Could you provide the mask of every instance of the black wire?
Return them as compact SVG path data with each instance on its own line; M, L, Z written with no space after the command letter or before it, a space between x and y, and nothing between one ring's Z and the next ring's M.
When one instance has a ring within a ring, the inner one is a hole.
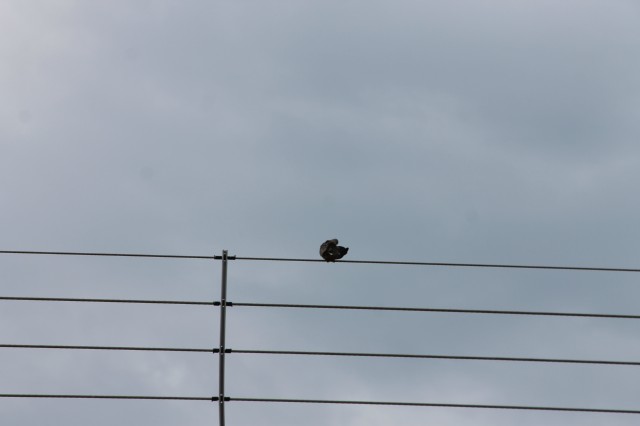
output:
M546 312L538 311L489 310L467 309L429 308L395 307L369 306L329 305L297 304L254 303L236 302L228 302L228 306L251 307L297 308L320 309L362 310L385 311L431 312L440 313L452 313L485 314L519 315L540 316L584 317L602 318L631 319L640 319L640 315L597 314L589 313Z
M13 348L36 349L60 349L83 350L104 350L127 351L158 351L181 352L199 352L218 353L220 349L216 348L212 349L196 348L175 348L153 347L135 347L113 346L88 346L66 345L37 345L15 344L0 344L0 348Z
M542 316L577 317L624 319L640 319L640 315L605 314L531 311L496 310L461 309L439 308L390 307L376 306L327 305L301 304L287 304L240 302L228 302L226 306L253 307L290 308L356 310L391 311L447 313L486 314ZM0 296L0 300L11 301L33 301L111 303L192 305L213 306L220 306L220 301L207 302L201 301L157 300L131 299L107 299L83 298L26 297Z
M321 351L288 351L260 350L226 349L225 353L248 354L295 355L338 356L395 358L434 359L461 360L498 361L528 362L561 363L639 366L640 362L626 361L588 360L541 358L495 357L471 356L441 355L411 354L376 353L331 352ZM182 348L148 347L103 346L53 345L7 344L0 344L0 348L37 349L89 350L136 351L194 352L207 353L219 353L219 348Z
M142 396L120 395L91 395L75 394L77 395L69 394L0 394L0 398L48 398L71 399L79 398L80 399L118 399L141 400L185 400L218 401L219 397L193 397L171 396Z
M582 408L556 407L528 406L502 405L456 404L434 403L402 402L364 401L332 400L294 399L254 398L246 398L226 397L225 401L252 402L306 403L327 404L379 405L394 406L412 406L435 407L464 408L497 409L552 411L605 413L624 414L640 414L640 410L608 409ZM120 395L44 394L0 394L1 398L47 398L70 399L74 398L87 399L111 399L156 400L179 400L218 401L219 397L192 397L170 396L142 396Z
M166 300L150 300L128 299L107 299L85 298L63 298L41 297L20 297L0 296L0 300L17 301L36 301L59 302L85 302L108 303L122 303L145 304L167 304L190 305L205 305L212 306L219 302L184 301Z
M640 269L634 268L579 267L575 266L522 265L506 264L451 263L449 262L428 262L394 261L354 260L339 260L335 262L346 263L370 264L408 265L421 266L475 267L490 268L546 269L557 270L596 271L621 272L640 272ZM190 259L199 259L220 260L222 256L182 255L139 254L131 253L111 253L89 252L67 252L45 251L28 251L0 250L0 254L20 254L43 255L91 256L130 257L157 258ZM229 260L283 261L296 262L326 262L321 259L295 258L251 257L229 256Z
M372 306L332 305L297 304L262 303L244 302L227 302L227 306L252 307L291 308L322 309L355 310L392 311L419 312L448 313L486 314L542 316L580 317L623 319L640 319L640 315L605 314L531 311L496 310L461 309L437 308L394 307ZM0 300L13 301L36 301L59 302L78 302L111 303L154 304L193 305L214 306L220 306L220 301L206 302L198 301L156 300L132 299L107 299L83 298L27 297L0 296Z
M67 252L45 251L18 251L0 250L0 254L17 254L40 255L54 255L77 256L95 256L118 257L131 257L154 258L190 259L210 259L208 260L220 259L220 256L210 256L188 255L171 255L149 254L119 253L109 253L87 252Z
M259 398L247 398L225 397L225 401L252 402L302 403L332 404L374 405L397 406L412 406L435 407L492 409L532 410L545 411L585 412L598 413L629 414L640 414L640 410L608 409L556 407L530 406L500 405L458 404L436 403L402 402L364 401L334 400L294 399ZM0 394L0 398L45 398L68 399L116 399L139 400L176 400L207 401L218 401L219 397L194 397L172 396L95 395L73 394Z
M558 407L532 406L502 405L457 404L438 403L400 402L366 401L328 400L300 399L253 398L241 398L231 397L229 401L250 402L267 402L290 403L340 404L371 405L402 406L440 407L459 408L498 409L525 410L550 411L579 412L603 413L624 414L640 414L640 410L612 409L580 408Z
M618 272L640 272L640 269L630 268L616 268L594 267L562 266L530 265L498 264L457 263L437 262L422 262L400 261L383 261L361 260L337 260L336 263L376 264L401 265L428 266L468 267L495 268L539 269L558 270L595 271ZM237 260L277 261L300 262L326 262L321 259L287 258L257 257L246 257L236 256Z
M365 353L302 351L285 351L263 350L249 350L227 349L227 353L261 354L282 355L301 355L363 357L398 358L433 359L460 360L499 361L514 362L529 362L552 363L594 364L601 365L615 365L640 366L640 362L624 361L592 360L563 359L545 358L494 357L472 356L438 355L408 354L378 353Z

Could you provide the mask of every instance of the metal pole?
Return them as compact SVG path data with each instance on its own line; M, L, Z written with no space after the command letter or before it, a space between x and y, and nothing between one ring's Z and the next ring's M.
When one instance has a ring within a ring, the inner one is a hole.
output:
M220 317L220 331L219 364L219 426L225 426L225 420L224 402L225 395L224 391L225 377L225 345L226 323L226 310L227 302L226 298L227 286L227 274L228 252L227 250L223 250L222 255L222 267L221 290Z

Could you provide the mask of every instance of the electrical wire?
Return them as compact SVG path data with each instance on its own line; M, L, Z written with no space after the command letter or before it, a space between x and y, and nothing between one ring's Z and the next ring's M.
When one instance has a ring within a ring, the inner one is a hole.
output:
M361 353L343 352L311 351L287 351L265 350L255 350L227 349L225 353L252 354L287 355L331 356L352 357L402 358L427 359L462 360L497 361L510 362L562 363L603 365L640 366L640 362L630 361L590 360L569 359L545 358L496 357L474 356L440 355L414 354L380 353Z
M194 397L172 396L149 396L113 395L96 395L74 394L0 394L0 398L48 398L71 399L111 399L144 400L170 400L213 401L218 401L219 397Z
M563 359L558 358L504 357L470 356L448 355L416 354L382 353L342 352L318 351L259 350L237 349L225 349L225 354L250 354L273 355L316 356L366 357L387 358L439 359L448 360L469 360L515 362L563 363L602 365L640 366L640 362L630 361ZM156 347L102 346L70 345L46 345L24 344L0 344L0 348L15 349L47 349L70 350L100 350L123 351L150 351L183 352L220 353L220 348L178 348Z
M297 399L261 398L245 398L231 397L228 401L251 402L295 403L335 404L374 405L397 406L441 407L456 408L496 409L525 410L550 411L579 412L599 413L622 414L640 414L640 410L616 409L583 408L563 407L536 406L504 405L457 404L439 403L403 402L369 401L331 400Z
M410 312L450 313L463 314L486 314L509 315L542 316L573 317L624 319L640 319L640 315L612 314L585 313L565 312L531 311L463 309L443 308L392 307L376 306L338 305L296 304L266 303L242 302L227 302L227 307L256 307L279 308L322 309L387 311ZM151 304L220 306L220 301L215 301L210 302L200 301L158 300L132 299L114 299L33 297L0 296L0 301L34 301L57 302L104 303Z
M434 262L396 261L355 260L336 260L337 263L371 264L427 266L466 267L496 268L536 269L559 270L590 271L617 272L640 272L638 268L585 267L579 266L526 265L518 264L492 264L470 263ZM153 258L188 259L197 259L220 260L222 257L218 255L211 256L197 255L174 255L152 254L122 253L80 252L35 251L0 250L0 254L48 255L85 256L132 257ZM296 258L255 257L233 256L228 256L228 260L271 261L300 262L326 262L321 259Z
M640 362L630 361L592 360L545 358L498 357L476 356L442 355L420 354L378 353L343 352L315 351L260 350L236 349L225 349L225 354L245 354L278 355L311 356L371 357L384 358L442 359L447 360L469 360L515 362L562 363L603 365L640 366ZM220 353L220 348L184 348L112 346L63 345L9 344L0 344L0 348L11 349L43 349L66 350L99 350L122 351L154 351L179 352Z
M640 414L640 410L561 407L537 406L462 404L436 403L408 402L370 401L334 400L296 399L264 398L224 397L226 402L257 402L335 404L394 406L438 407L453 408L498 409L578 412L621 414ZM18 394L9 393L0 394L0 398L44 398L67 399L104 399L127 400L170 400L193 401L219 401L219 397L195 397L173 396L117 395L60 394Z
M577 266L560 266L538 265L499 264L460 263L440 262L424 262L402 261L385 261L363 260L338 260L334 263L374 264L397 265L430 266L463 267L497 268L534 269L559 270L590 271L617 272L640 272L640 269L632 268L587 267ZM295 258L252 257L246 257L236 256L235 260L264 261L306 262L327 262L321 259Z
M83 302L106 303L121 303L144 304L163 304L186 305L198 305L217 306L216 302L190 301L164 300L125 299L109 299L87 298L64 298L42 297L24 297L0 296L0 300L13 301L35 301L58 302Z
M464 309L434 308L391 307L375 306L326 305L302 304L257 303L239 302L228 302L226 306L239 307L258 307L281 308L323 309L353 310L392 311L447 313L482 314L517 315L541 316L578 317L602 318L625 319L640 319L640 315L603 314L587 313L554 312L534 311L494 310Z
M74 256L91 256L114 257L128 257L151 258L189 259L207 259L209 260L220 259L220 256L183 255L173 255L151 254L121 253L111 253L89 252L69 252L47 251L24 251L0 250L0 254L15 254L38 255L51 255Z
M439 403L334 400L262 398L233 398L224 396L222 401L340 404L472 408L584 412L595 413L640 414L640 410L504 405L457 404ZM330 352L251 350L235 350L223 348L225 353L288 355L306 355L438 359L562 363L640 366L640 362L538 358L492 357L470 356L405 354ZM227 306L267 307L280 308L348 309L359 310L398 311L519 315L636 319L640 319L640 315L591 314L584 313L486 310L365 306L245 303L225 302ZM459 267L528 269L616 272L640 272L640 269L630 268L502 264L357 260L338 260L339 263ZM105 346L40 345L0 344L0 348L104 350L197 352L220 353L220 349ZM163 255L159 254L80 252L34 251L15 251L1 250L0 254L34 255L90 256L222 260L223 256ZM142 396L120 395L20 394L0 394L0 398L83 398L106 399L171 400L194 400L221 401L220 397ZM220 306L220 302L176 301L161 300L72 298L16 297L6 297L0 300L64 302L133 303L197 305ZM229 260L298 262L325 262L320 259L278 258L270 257L249 257L227 256Z
M179 352L196 352L219 353L219 349L217 348L212 349L196 348L177 348L155 347L142 347L112 346L89 346L67 345L40 345L18 344L0 344L0 348L11 348L34 349L58 349L81 350L102 350L125 351L156 351Z

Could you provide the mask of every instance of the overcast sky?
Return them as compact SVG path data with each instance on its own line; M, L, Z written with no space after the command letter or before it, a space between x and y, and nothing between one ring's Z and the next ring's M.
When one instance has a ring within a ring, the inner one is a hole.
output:
M315 258L324 239L337 238L350 249L347 259L640 267L640 4L632 0L341 1L2 0L0 8L0 249L214 255L227 248L231 255ZM640 409L638 367L460 361L309 357L233 354L227 358L227 395L232 397L295 398ZM284 310L236 307L229 309L227 344L230 348L597 359L640 361L640 323L630 320L343 311ZM229 301L309 303L640 314L638 274L238 261L229 264ZM218 359L211 354L0 349L0 393L98 394L216 396ZM219 309L205 306L158 306L4 301L0 310L0 343L185 347L213 347L218 345ZM0 255L0 295L191 300L219 300L220 261L61 257ZM226 425L388 426L637 425L638 416L524 411L281 404L230 402ZM4 425L217 425L217 405L205 402L1 399L0 416Z

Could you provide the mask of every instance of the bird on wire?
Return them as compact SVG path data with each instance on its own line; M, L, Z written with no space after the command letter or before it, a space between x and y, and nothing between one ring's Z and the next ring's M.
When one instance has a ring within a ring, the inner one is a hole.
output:
M338 239L332 239L324 242L320 247L319 252L322 258L328 262L334 262L339 259L340 259L346 255L349 249L348 247L338 246Z

